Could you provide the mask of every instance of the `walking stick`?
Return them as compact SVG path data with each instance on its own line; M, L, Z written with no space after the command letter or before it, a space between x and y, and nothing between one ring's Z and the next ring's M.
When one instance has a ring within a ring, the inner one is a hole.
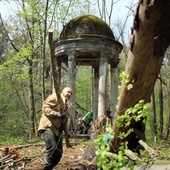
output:
M49 36L48 38L50 50L51 56L51 63L53 78L54 83L54 87L56 94L59 104L59 105L62 104L62 100L60 95L59 84L59 75L56 69L56 64L55 53L53 41L53 30L51 29L48 30ZM67 148L71 147L69 140L69 130L68 132L67 122L62 122L62 127L64 131L65 135L66 145ZM63 109L61 106L60 111L60 113L63 113Z

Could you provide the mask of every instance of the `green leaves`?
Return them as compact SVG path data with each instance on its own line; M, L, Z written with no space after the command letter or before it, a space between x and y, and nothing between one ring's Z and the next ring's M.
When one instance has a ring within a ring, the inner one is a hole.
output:
M120 165L121 167L124 161L122 161L123 159L122 155L116 156L114 156L111 154L110 153L108 157L109 149L109 142L106 140L109 135L109 139L113 138L114 134L113 130L110 125L106 125L106 134L101 134L97 136L99 137L95 140L94 141L95 148L97 149L96 154L97 159L97 163L98 169L102 169L101 168L105 170L117 169L117 168L119 169Z
M130 108L127 109L123 115L117 117L117 119L116 126L119 127L128 127L133 119L134 120L137 122L141 120L144 122L146 121L146 118L149 112L150 107L150 103L145 103L144 100L140 100L134 107Z
M6 77L6 75L11 75L7 77L9 78L14 77L15 79L17 78L26 80L27 76L28 69L27 65L28 67L28 62L30 55L32 55L31 47L30 47L28 43L27 45L23 46L23 48L19 51L21 52L16 53L14 56L10 57L9 56L7 61L0 65L0 76L1 74L0 80L2 77Z
M124 71L119 74L119 78L121 79L121 84L118 88L121 90L123 88L127 88L125 89L129 90L133 88L133 82L135 81L131 80L131 79L129 75L126 75Z

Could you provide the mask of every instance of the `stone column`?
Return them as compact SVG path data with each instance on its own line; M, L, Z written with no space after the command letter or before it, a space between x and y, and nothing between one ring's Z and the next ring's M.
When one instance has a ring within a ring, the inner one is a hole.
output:
M97 121L98 115L98 92L99 78L99 66L93 66L94 74L93 73L94 78L93 85L93 100L92 98L93 104L92 102L93 108L93 123L96 119Z
M117 100L118 96L118 72L117 65L115 64L110 64L110 68L111 82L110 97L110 102L111 100L110 105L110 110L112 111L111 115L114 116L116 111Z
M72 106L70 112L71 115L70 119L69 128L71 128L71 130L75 131L75 126L74 128L75 122L75 99L76 85L75 81L76 83L76 53L75 51L71 51L67 53L68 55L68 70L67 68L68 77L67 86L72 88L73 89L73 93L71 99L69 101L71 102Z
M100 119L101 116L104 115L106 107L106 99L107 101L106 96L107 96L106 94L107 78L107 61L106 57L107 57L106 53L102 52L101 51L101 55L99 61L99 85L98 89L99 87L98 96L98 118Z

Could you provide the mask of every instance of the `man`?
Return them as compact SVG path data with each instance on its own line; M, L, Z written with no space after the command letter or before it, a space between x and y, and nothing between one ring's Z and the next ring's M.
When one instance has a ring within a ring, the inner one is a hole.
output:
M93 120L93 112L87 112L85 116L84 117L79 119L79 123L78 124L79 126L82 125L81 129L82 132L83 129L83 132L80 133L83 134L88 134L88 131L90 127L90 124Z
M69 87L65 87L62 91L61 95L62 103L59 103L57 97L55 93L50 95L44 102L43 104L42 111L43 112L41 117L39 126L38 131L41 134L43 134L46 146L46 151L44 155L44 165L43 170L52 170L54 166L56 166L60 160L62 156L63 149L62 148L62 131L63 133L62 125L63 121L65 124L68 120L70 113L69 114L70 107L67 102L70 98L73 92L73 90ZM62 106L63 113L60 113L60 109Z
M93 112L87 112L85 116L82 118L82 122L83 122L86 128L85 127L85 132L83 133L88 134L88 131L91 125L90 124L93 120Z
M78 132L80 134L84 134L84 128L85 128L82 123L82 118L79 118L77 122L76 132Z

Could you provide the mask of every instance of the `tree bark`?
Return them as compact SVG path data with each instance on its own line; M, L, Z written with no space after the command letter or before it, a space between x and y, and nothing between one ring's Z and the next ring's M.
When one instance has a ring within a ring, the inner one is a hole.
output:
M120 99L118 102L118 109L117 107L115 123L118 115L123 115L128 108L132 107L136 104L141 100L143 100L147 103L150 102L150 97L152 93L154 85L158 76L161 67L164 54L170 43L170 24L169 20L170 16L170 0L152 0L154 1L146 0L140 0L136 10L130 43L130 48L126 65L125 71L126 75L129 75L129 82L125 84L120 93ZM115 136L110 142L110 147L113 152L117 152L122 140L118 137L121 132L125 132L131 128L135 128L144 133L145 131L144 125L142 121L136 122L133 119L128 127L117 127L114 125ZM136 138L136 136L129 135L126 140L132 145ZM128 84L133 84L133 88L129 90L126 88Z
M29 128L30 126L29 133L29 139L31 140L33 137L35 133L35 108L34 93L33 77L33 71L32 66L33 64L32 59L33 61L33 57L32 55L29 61L29 70L28 72L29 76L28 83L29 99Z
M54 87L55 91L59 104L63 103L62 102L61 96L60 93L61 93L60 91L60 87L59 78L58 71L56 69L56 61L54 48L53 39L53 30L51 29L48 30L49 36L49 42L51 57L51 64L53 76ZM65 134L66 146L67 148L71 147L69 139L69 133L67 125L67 121L66 123L62 123L62 128ZM63 108L60 108L60 113L63 113Z
M163 90L161 78L162 78L161 72L159 75L160 76L159 85L159 106L160 110L159 108L160 112L159 111L160 118L160 139L163 139L163 131L164 131L163 127L164 123L163 114Z
M151 114L152 122L152 131L154 135L154 139L155 138L157 134L157 130L156 117L156 112L155 97L155 91L154 88L151 96L151 104L152 114L151 112L152 116Z
M167 99L168 97L168 102L167 100L168 104L168 107L167 118L165 132L164 139L167 140L168 140L169 135L170 131L170 92L169 88L170 82L169 84L170 81L168 80L167 92L168 96Z

